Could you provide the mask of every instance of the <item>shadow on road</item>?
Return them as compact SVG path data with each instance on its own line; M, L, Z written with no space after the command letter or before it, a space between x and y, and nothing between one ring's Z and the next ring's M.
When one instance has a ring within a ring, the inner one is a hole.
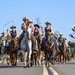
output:
M21 66L15 66L3 65L4 66L0 66L0 68L24 68L24 66L20 65ZM29 68L33 68L37 66L32 66L34 67L30 67ZM41 67L43 66L39 66L37 67ZM27 68L29 67L26 67Z
M0 66L0 68L23 68L25 66Z

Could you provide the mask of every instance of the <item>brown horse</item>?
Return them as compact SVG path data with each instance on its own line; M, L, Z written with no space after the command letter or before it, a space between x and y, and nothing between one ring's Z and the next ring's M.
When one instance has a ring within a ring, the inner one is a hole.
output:
M33 43L32 41L33 45L32 57L32 61L35 60L34 62L36 66L38 65L39 67L39 60L41 59L40 56L42 56L43 52L41 50L41 45L40 44L42 40L42 36L43 35L39 34L38 33L37 38L36 40L34 36L33 41Z
M11 66L12 65L13 66L17 64L17 51L15 50L17 45L17 40L18 39L15 38L11 39L9 48L8 49L6 53L7 53L6 60L7 60L7 63L8 65L10 61ZM8 59L9 61L8 63Z
M60 49L59 56L59 62L61 63L65 63L66 61L66 56L67 58L66 51L66 40L64 39L62 43L61 44L60 46L59 44L59 51Z
M38 52L38 56L39 64L42 65L43 65L44 57L45 55L43 50L42 49L41 45L43 37L43 35L41 34L39 34L37 39L38 43L38 47L39 51Z
M46 62L46 67L47 65L50 66L50 64L54 64L55 60L56 51L56 47L55 43L52 38L51 35L48 35L46 41L45 46L44 44L45 48L45 56L46 54L45 58Z

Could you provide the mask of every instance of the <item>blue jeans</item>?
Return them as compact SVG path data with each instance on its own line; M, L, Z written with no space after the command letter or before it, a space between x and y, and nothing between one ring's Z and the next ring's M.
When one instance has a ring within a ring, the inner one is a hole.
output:
M57 50L59 50L59 46L57 41L54 37L53 35L51 36L57 48Z

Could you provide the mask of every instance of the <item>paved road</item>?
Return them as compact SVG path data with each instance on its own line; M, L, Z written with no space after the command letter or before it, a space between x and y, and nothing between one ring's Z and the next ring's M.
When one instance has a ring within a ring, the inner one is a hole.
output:
M23 63L18 63L18 65L16 66L9 66L0 64L0 75L43 75L43 67L42 66L40 67L33 67L27 68L23 68Z
M66 63L66 64L62 64L60 65L57 63L55 65L53 65L51 67L48 68L48 67L47 68L42 66L38 67L23 68L24 65L23 62L19 62L17 65L17 66L9 66L5 64L5 65L4 65L0 63L0 75L75 75L75 61L71 61ZM54 72L56 71L57 73ZM52 71L55 70L55 71ZM57 73L59 73L57 74ZM54 73L54 74L53 74Z
M57 62L54 66L53 64L52 67L59 75L75 75L75 61L71 60L73 61L70 61L65 64L60 64L60 66Z

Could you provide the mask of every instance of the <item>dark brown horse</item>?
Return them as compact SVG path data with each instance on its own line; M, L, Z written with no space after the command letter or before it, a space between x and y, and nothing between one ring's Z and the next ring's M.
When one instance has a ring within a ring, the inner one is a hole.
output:
M51 36L53 35L48 35L46 41L45 46L44 44L45 48L44 46L45 50L45 55L46 63L46 67L47 65L50 66L49 64L52 63L50 64L54 64L55 60L56 48L55 42L53 40Z

